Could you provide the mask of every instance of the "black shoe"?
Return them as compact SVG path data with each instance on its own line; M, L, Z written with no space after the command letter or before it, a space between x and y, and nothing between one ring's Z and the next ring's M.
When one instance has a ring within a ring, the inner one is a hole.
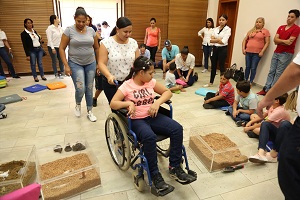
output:
M93 98L93 107L97 107L97 99Z
M16 75L12 77L18 79L21 77L17 75Z
M244 127L246 123L245 122L240 120L241 121L236 121L236 123L234 123L238 126L236 127L239 127L243 126Z
M34 79L35 82L39 82L39 80L37 77L35 78Z
M206 103L207 104L203 104L203 107L206 109L214 109L214 106L210 104Z
M177 167L169 168L169 170L170 176L180 183L185 183L190 182L190 176L179 166Z
M198 73L196 72L195 71L194 76L195 81L199 80L198 79Z
M163 191L169 188L169 185L165 183L165 182L160 172L159 172L152 177L152 181L155 187L158 191L159 193L159 191Z
M225 115L230 115L230 111L229 113L228 109L225 113Z
M256 134L252 131L248 131L247 134L249 138L259 138L259 135Z
M42 78L41 76L42 80L46 81L47 79L47 78L43 76Z

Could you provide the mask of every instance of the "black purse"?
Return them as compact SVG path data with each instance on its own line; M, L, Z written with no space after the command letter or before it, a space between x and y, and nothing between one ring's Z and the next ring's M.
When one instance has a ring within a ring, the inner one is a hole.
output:
M244 76L244 71L242 67L239 68L241 69L237 69L237 66L235 62L229 69L227 69L230 73L230 77L235 81L237 82L240 81L244 80L245 74Z

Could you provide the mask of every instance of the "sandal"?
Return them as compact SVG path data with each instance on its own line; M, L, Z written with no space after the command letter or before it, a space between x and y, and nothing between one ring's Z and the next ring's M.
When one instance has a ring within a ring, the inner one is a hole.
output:
M72 151L72 146L71 148L70 143L68 143L65 148L64 147L65 152L69 152Z
M72 150L75 151L79 151L87 149L86 148L84 145L78 142L76 144L72 146Z
M62 152L62 148L61 145L56 145L53 150L54 152L58 152L61 153Z

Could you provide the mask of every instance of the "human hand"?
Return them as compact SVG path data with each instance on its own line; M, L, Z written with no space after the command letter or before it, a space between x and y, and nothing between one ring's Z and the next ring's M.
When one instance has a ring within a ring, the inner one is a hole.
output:
M189 77L187 77L184 81L187 83L189 81Z
M245 126L246 127L250 127L252 124L250 120Z
M67 76L71 76L72 72L69 66L67 66L69 65L65 66L65 73Z
M52 53L55 54L56 54L56 50L54 49L52 49Z
M156 102L154 102L150 107L148 111L148 114L152 117L156 117L157 115L157 111L158 113L159 107L160 105Z
M267 109L272 105L274 101L273 99L269 99L265 97L259 102L259 103L257 107L256 112L260 118L263 118L263 110L266 106Z
M135 114L135 109L136 111L135 106L133 102L130 102L130 105L128 107L128 116L133 117Z
M211 101L207 100L206 100L205 99L204 104L207 104Z
M236 118L239 113L239 110L235 110L234 112L233 110L233 117Z
M259 52L259 57L262 57L264 53L265 52L260 51L262 52Z
M30 56L27 56L26 59L28 61L30 61Z
M242 51L242 52L245 56L246 54L246 52L244 48Z

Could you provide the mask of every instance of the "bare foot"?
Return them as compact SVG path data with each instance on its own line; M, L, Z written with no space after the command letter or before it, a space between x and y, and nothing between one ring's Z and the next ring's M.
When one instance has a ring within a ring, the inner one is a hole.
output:
M186 90L184 89L180 89L181 92L186 92Z

